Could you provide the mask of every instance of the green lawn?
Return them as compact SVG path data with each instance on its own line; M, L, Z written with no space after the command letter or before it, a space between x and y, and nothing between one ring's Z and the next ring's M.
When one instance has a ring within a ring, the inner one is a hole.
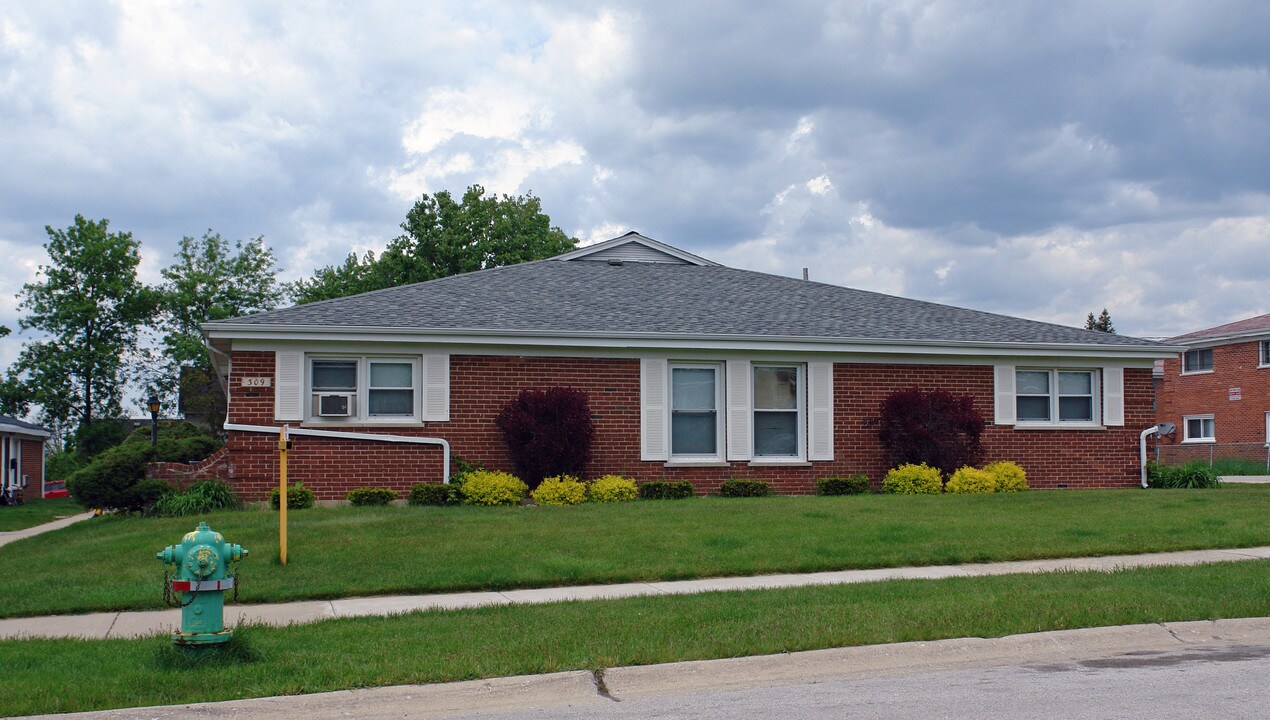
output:
M404 594L917 565L1225 547L1270 545L1270 486L1243 486L1204 491L1126 490L1044 492L975 496L916 496L784 497L732 500L715 498L556 508L318 508L290 513L290 564L277 565L277 514L262 510L209 515L211 526L253 553L241 564L241 601L250 603L381 594ZM0 558L0 617L160 607L162 567L153 556L194 527L196 520L105 517L13 545ZM27 552L21 544L39 541L40 552Z
M1098 626L1270 615L1270 560L1191 567L1165 567L1110 573L1059 573L721 593L425 612L393 617L344 619L283 628L248 627L226 656L192 662L173 648L166 637L106 641L38 640L0 642L0 667L5 668L5 687L20 691L0 693L0 715L83 711L137 705L184 703L388 685L431 682L798 651L834 647L973 636L990 637L1029 632Z
M19 530L49 522L64 517L80 514L85 511L77 504L68 498L46 499L28 500L24 505L0 507L0 533Z

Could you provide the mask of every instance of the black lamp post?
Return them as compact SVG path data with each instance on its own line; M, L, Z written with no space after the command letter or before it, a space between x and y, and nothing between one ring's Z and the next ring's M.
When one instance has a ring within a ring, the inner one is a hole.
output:
M151 416L151 435L152 447L157 445L158 423L158 418L161 406L158 398L156 394L151 394L147 401L147 407Z

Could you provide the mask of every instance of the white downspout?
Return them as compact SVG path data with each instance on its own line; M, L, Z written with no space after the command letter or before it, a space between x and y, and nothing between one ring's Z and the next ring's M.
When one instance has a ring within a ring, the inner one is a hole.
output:
M1174 423L1164 422L1146 429L1140 435L1140 456L1141 488L1148 488L1146 446L1146 440L1150 435L1155 434L1168 435L1173 433L1176 429Z
M288 436L331 437L335 438L408 444L421 444L440 445L444 452L443 484L449 484L451 459L450 445L445 439L384 434L326 430L306 428L295 428L288 426ZM281 427L237 424L226 422L222 427L227 431L251 432L277 434L281 431Z

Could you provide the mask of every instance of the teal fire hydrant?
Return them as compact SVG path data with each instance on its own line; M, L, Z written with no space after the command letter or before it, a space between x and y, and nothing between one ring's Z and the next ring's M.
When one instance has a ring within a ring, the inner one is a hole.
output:
M180 544L169 546L155 555L166 565L176 565L175 577L170 582L165 574L165 599L175 606L171 598L180 592L182 613L180 629L172 636L176 645L197 646L227 642L233 632L224 628L223 615L224 592L236 588L236 576L229 574L229 564L248 556L248 551L238 545L225 542L221 534L212 530L205 522L200 522L196 530L186 534Z

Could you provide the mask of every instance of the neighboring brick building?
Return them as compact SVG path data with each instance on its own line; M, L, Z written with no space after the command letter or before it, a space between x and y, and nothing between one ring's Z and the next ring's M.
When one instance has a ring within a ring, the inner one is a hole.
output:
M26 499L44 497L44 443L52 434L40 426L8 416L0 415L0 491L12 493L20 490Z
M619 473L642 480L688 479L702 492L712 492L728 477L766 478L782 493L812 493L817 477L865 471L876 484L885 471L876 425L879 405L891 391L921 386L971 395L989 424L983 440L989 458L1020 461L1036 487L1130 487L1137 482L1137 433L1153 423L1151 367L1175 348L1145 341L724 267L634 233L554 258L208 324L203 327L229 391L227 446L202 467L180 469L180 477L225 476L250 499L261 498L277 480L276 436L263 431L281 426L346 432L351 438L296 436L288 473L327 499L340 499L352 486L381 485L404 491L414 482L440 482L442 450L435 446L366 441L355 435L444 438L457 456L495 468L511 469L493 418L520 389L568 386L587 392L596 426L595 447L587 474Z
M1265 443L1270 442L1270 313L1170 338L1166 343L1183 347L1184 351L1163 360L1157 400L1157 420L1177 424L1175 443L1160 446L1161 459L1166 462L1177 462L1199 457L1208 458L1211 451L1219 457L1241 457L1261 461L1266 459Z

